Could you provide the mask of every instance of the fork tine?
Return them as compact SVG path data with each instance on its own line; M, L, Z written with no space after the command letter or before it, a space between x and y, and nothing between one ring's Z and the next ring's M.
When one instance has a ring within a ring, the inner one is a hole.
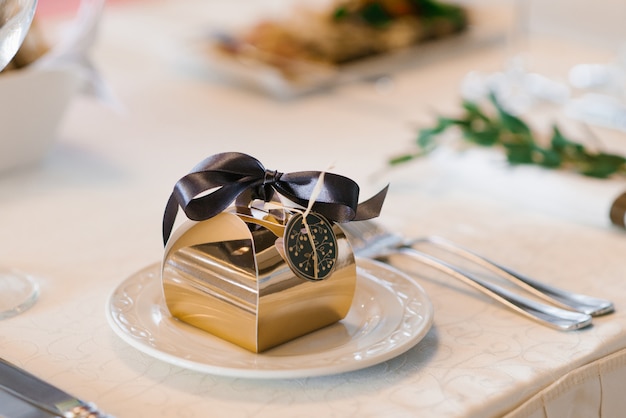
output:
M452 277L460 280L526 317L553 328L561 330L573 330L582 328L591 324L591 316L583 313L566 310L540 303L483 280L431 255L423 253L404 244L403 239L398 235L390 233L371 221L359 221L341 225L353 247L354 254L362 257L385 258L394 254L407 255L413 259L444 272Z
M354 252L357 256L364 257L374 258L379 254L385 250L402 244L403 239L400 235L394 234L384 229L376 223L371 221L356 221L340 224L350 243Z
M426 242L444 249L482 266L507 279L538 297L562 307L567 308L586 313L592 316L598 316L610 313L614 311L614 307L611 301L586 295L571 292L538 281L513 270L474 252L460 245L440 237L434 236L413 240L410 244L421 242Z
M587 306L590 302L599 302L606 314L612 310L612 304L607 301L576 294L579 299L575 311L583 315L577 315L573 326L571 314L572 304L566 304L555 297L556 293L562 299L574 298L567 291L554 288L530 279L523 281L523 287L527 290L532 287L533 292L565 309L536 303L489 282L474 274L470 274L457 266L411 247L414 243L422 241L431 242L431 237L408 241L398 234L392 233L373 221L368 220L340 224L352 246L355 255L363 257L380 258L385 258L389 255L398 253L408 255L426 264L439 269L459 279L519 312L527 316L554 327L554 323L560 321L559 329L574 329L590 324L590 312L597 314L599 308L592 309ZM492 263L489 267L507 279L519 282L520 275L505 267L491 262L476 254L469 251L465 252L458 250L456 245L450 243L450 250L455 253L487 267L485 263ZM432 242L443 244L449 242L442 239L432 238ZM553 294L545 295L541 290L547 292L552 291ZM565 316L567 325L562 324ZM585 300L587 305L583 304L580 300Z
M391 233L373 221L357 221L345 225L348 231L347 235L356 242L354 249L355 253L364 256L370 256L379 254L381 250L403 245L409 247L421 242L426 242L442 248L488 269L525 290L549 302L561 307L574 310L596 316L607 314L614 311L614 304L607 300L565 290L531 278L493 261L468 249L443 238L435 236L414 239L409 241L405 240L399 235Z
M590 315L580 312L562 309L551 305L547 305L531 299L526 298L509 290L483 280L476 276L431 255L423 253L410 247L401 247L396 251L400 254L407 255L425 264L444 272L476 289L526 317L555 329L567 331L580 329L591 325L593 319Z

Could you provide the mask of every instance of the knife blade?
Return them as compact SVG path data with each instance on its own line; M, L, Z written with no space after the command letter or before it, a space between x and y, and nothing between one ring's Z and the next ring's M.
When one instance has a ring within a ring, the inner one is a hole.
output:
M8 393L0 390L0 417L5 418L53 418L58 417L58 413L52 414L28 403L27 402Z
M87 403L48 383L3 359L0 359L0 390L20 399L24 402L42 410L53 416L57 416L69 418L89 417L98 418L111 418L113 417L100 411L93 403Z

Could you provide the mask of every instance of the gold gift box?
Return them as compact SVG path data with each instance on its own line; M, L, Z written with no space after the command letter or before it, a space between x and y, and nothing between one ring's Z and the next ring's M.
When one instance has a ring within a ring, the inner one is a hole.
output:
M162 267L162 281L166 303L171 314L176 318L249 350L258 353L336 322L344 318L351 306L356 284L356 265L350 245L340 227L332 225L336 240L336 260L331 274L325 280L307 280L296 275L285 260L280 238L284 235L285 225L263 211L239 213L233 209L201 222L187 221L177 229L166 245Z

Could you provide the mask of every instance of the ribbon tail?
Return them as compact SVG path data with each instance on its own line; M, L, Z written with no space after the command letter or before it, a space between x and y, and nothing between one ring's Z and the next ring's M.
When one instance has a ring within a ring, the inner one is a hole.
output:
M179 204L173 193L170 196L166 206L163 218L162 232L163 236L163 241L164 245L166 245L172 231L177 214Z
M352 220L355 221L371 219L379 216L383 204L389 187L389 184L380 191L375 195L366 201L363 202L358 205L355 216Z

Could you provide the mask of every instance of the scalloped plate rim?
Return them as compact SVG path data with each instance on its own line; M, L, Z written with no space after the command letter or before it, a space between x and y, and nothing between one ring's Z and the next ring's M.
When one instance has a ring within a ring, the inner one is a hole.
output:
M309 354L283 355L272 355L274 349L264 353L253 353L170 317L166 318L170 327L178 328L182 335L206 339L207 349L217 346L221 349L228 347L236 357L243 358L243 362L238 366L225 366L212 362L191 360L155 347L146 342L146 338L138 338L130 334L121 323L129 318L115 308L115 301L119 299L116 295L127 285L158 269L159 263L150 265L128 277L116 286L107 300L106 309L107 322L117 336L134 348L154 358L179 367L208 374L230 377L271 379L282 378L300 378L331 375L353 371L376 365L401 355L419 343L426 335L432 326L433 320L433 306L424 289L412 278L405 273L386 264L369 259L357 258L357 294L359 290L359 281L365 280L363 287L384 289L397 294L393 289L394 285L402 285L410 290L410 296L415 297L410 308L398 301L403 312L402 320L406 320L407 316L419 316L419 319L408 319L418 323L411 325L395 323L395 328L372 331L360 337L353 337L350 342L358 342L358 338L366 339L374 332L379 332L382 337L391 338L393 332L400 331L402 341L395 346L384 347L391 344L382 338L375 341L384 348L376 347L377 353L364 359L343 357L341 362L334 361L332 357L307 367L302 365L315 356L328 356L333 352L341 352L345 346ZM277 363L282 359L294 359L300 367L280 366L256 367L265 360L269 359ZM167 311L161 294L156 304L146 311L139 314L145 319L151 316L154 308ZM397 309L398 307L380 306L373 302L374 307L384 310ZM297 344L298 340L314 335L321 330L284 344ZM156 288L159 279L147 285ZM376 273L388 276L388 280L377 277ZM158 322L152 324L158 332ZM369 349L374 344L370 344L362 349ZM144 292L146 288L141 288L138 292Z

